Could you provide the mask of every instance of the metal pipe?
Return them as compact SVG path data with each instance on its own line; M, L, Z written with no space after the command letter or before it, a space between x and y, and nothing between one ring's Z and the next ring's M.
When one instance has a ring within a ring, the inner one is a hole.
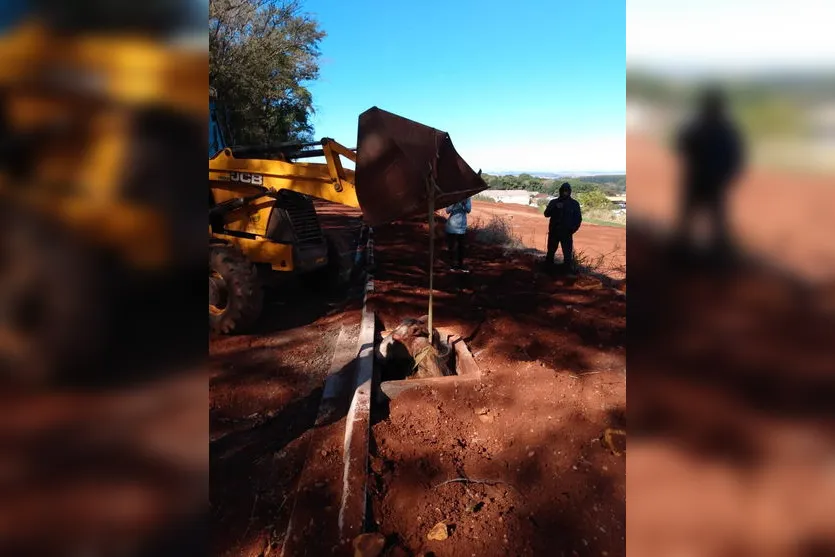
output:
M320 149L316 149L318 150L301 151L285 153L285 157L286 156L291 159L299 159L319 157L324 156L324 150Z

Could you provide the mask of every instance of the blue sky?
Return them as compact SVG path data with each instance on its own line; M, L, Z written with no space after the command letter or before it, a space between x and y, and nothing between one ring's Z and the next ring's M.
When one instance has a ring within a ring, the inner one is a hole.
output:
M458 0L413 2L368 0L353 3L342 0L306 0L304 10L316 16L327 36L322 42L321 78L310 85L317 113L314 117L315 137L327 136L354 147L358 114L374 105L450 133L456 148L471 166L489 171L623 171L625 167L625 0L564 1L556 0L507 2Z

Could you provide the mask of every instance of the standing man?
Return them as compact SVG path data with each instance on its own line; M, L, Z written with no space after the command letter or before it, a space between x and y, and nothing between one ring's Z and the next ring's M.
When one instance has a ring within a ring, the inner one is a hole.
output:
M579 228L582 222L581 208L578 202L571 197L571 185L566 182L559 187L559 196L548 204L544 212L544 217L550 218L546 259L547 267L553 267L555 254L558 246L562 245L564 260L567 269L573 270L573 236Z
M471 211L472 206L470 197L465 200L446 207L446 212L448 216L445 227L452 271L460 272L468 272L464 264L467 224L467 216Z
M682 129L678 138L678 150L683 162L681 213L678 232L680 243L688 245L694 218L701 213L710 218L714 246L720 254L731 248L731 244L726 217L727 194L730 186L743 167L744 154L743 142L739 132L727 112L725 98L720 90L711 88L702 93L697 117Z

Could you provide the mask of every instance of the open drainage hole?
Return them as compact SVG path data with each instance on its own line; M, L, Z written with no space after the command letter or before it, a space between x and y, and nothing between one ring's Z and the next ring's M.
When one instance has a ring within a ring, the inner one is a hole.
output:
M430 350L428 334L424 320L410 320L403 322L396 328L382 338L377 351L377 358L381 373L380 378L382 382L409 379L439 377L457 375L457 365L456 350L451 342L442 338L441 334L435 329Z

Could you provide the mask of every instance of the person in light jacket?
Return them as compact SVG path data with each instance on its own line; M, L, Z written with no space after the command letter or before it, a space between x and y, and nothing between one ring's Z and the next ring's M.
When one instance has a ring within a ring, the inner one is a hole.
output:
M545 218L550 218L546 258L545 262L548 267L553 267L555 254L558 246L562 246L564 262L569 271L574 269L573 250L573 236L581 226L582 220L581 208L578 202L571 197L571 185L566 182L559 187L559 196L549 202L544 212Z
M447 242L449 251L452 271L469 272L464 263L466 246L467 216L471 211L472 207L471 198L465 200L446 207L445 211L448 216L445 227Z

